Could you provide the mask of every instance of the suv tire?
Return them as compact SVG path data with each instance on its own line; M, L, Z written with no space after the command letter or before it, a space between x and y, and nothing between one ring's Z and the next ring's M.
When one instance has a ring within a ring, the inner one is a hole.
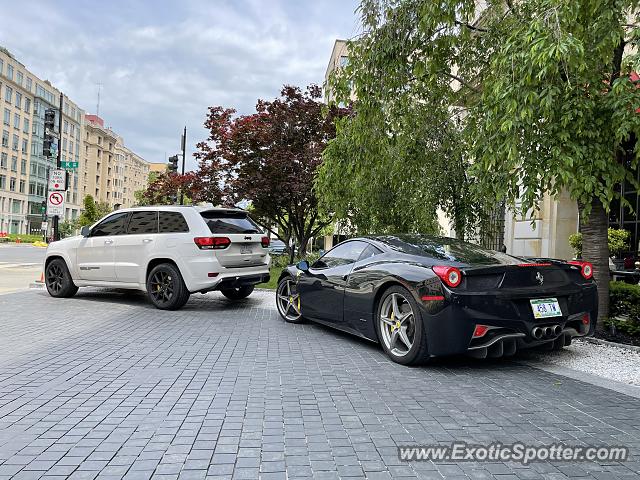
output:
M223 295L229 299L234 300L239 300L243 299L247 297L255 290L253 284L248 286L244 286L236 288L221 288L220 291Z
M177 310L186 304L190 296L179 269L174 265L170 263L163 263L154 267L149 273L146 284L148 296L150 300L156 308L164 310Z
M64 260L60 258L55 258L47 264L45 272L45 282L48 293L53 297L60 298L69 298L77 294L78 288L74 283Z

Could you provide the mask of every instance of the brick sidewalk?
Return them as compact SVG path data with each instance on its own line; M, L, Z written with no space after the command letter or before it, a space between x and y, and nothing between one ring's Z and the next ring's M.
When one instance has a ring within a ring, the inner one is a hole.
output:
M640 469L640 401L622 394L507 361L489 363L456 358L418 369L391 364L376 345L313 324L289 325L278 318L271 293L257 292L247 300L233 305L217 293L194 295L185 308L175 313L152 309L143 296L83 290L72 300L56 300L39 291L0 295L0 478L218 478L272 479L297 478L478 478L525 479L574 477L635 479ZM534 464L528 467L507 463L465 463L459 464L401 463L395 445L424 444L454 440L478 443L505 442L629 445L634 459L623 464Z

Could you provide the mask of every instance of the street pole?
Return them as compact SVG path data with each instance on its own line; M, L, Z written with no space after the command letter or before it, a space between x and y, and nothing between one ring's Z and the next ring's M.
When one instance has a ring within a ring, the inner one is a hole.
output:
M59 99L58 138L58 145L56 164L56 168L59 169L61 168L61 160L62 138L63 118L62 120L63 110L63 103L64 97L61 91ZM60 240L59 229L59 217L55 214L52 219L53 225L53 233L54 241Z
M186 141L187 129L185 125L182 140L182 167L181 172L184 177L185 172L185 168L186 146ZM180 196L179 205L183 205L184 203L184 193L182 188L180 191Z

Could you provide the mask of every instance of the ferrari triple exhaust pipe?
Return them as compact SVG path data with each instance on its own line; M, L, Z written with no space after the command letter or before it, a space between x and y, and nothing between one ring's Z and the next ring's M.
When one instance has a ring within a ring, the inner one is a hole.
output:
M562 331L562 327L559 325L552 325L554 326L540 327L534 327L531 332L532 337L537 340L545 338L552 338L558 336Z

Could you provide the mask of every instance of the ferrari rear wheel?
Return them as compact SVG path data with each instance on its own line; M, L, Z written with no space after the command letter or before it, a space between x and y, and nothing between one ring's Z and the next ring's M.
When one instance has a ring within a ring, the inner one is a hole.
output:
M300 307L300 297L297 291L295 282L291 277L287 276L280 280L276 292L276 303L278 311L285 321L292 323L301 323L303 320Z
M418 306L409 291L402 287L394 286L385 291L379 302L376 326L379 338L384 350L393 361L406 365L422 363L428 358L425 332L424 327Z

